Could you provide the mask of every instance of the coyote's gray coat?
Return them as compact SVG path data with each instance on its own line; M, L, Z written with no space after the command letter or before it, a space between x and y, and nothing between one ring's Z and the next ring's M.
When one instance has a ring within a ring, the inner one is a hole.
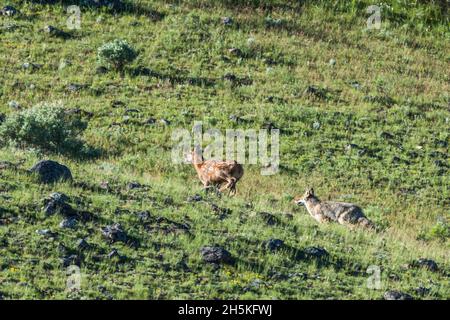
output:
M358 226L373 228L374 224L366 218L361 208L356 205L350 203L326 201L321 201L316 197L312 188L310 188L300 197L296 197L294 201L297 204L304 204L309 214L320 223L332 221L345 225L351 228Z

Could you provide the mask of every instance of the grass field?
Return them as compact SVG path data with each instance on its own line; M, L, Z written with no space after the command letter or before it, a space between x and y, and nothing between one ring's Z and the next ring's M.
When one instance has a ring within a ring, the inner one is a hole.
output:
M450 299L449 262L450 163L448 154L450 138L450 34L447 1L383 1L380 29L367 29L369 1L134 1L120 10L83 6L83 1L1 1L1 7L12 5L20 12L12 16L0 16L0 122L43 102L61 101L67 110L75 111L89 124L82 136L87 151L82 154L51 152L0 140L0 163L10 162L18 166L0 165L0 299L382 299L385 291L398 290L418 299ZM202 121L204 129L259 129L269 127L280 128L280 170L276 175L261 176L259 165L244 165L245 172L235 197L205 195L192 165L172 164L173 130L192 129L194 121ZM322 199L357 203L378 227L378 231L350 230L338 224L317 224L306 212L291 201L311 185ZM138 58L121 72L100 70L96 50L105 42L123 38L139 52ZM70 229L60 227L62 215L45 215L43 200L53 192L65 193L73 209L88 212L91 218ZM70 167L74 181L43 185L27 171L41 159L52 159ZM230 265L211 265L202 261L201 247L217 244L230 252L236 262ZM102 237L101 228L118 222L132 241L110 243ZM67 265L79 265L81 273L81 290L67 290ZM81 6L81 29L69 30L66 6L76 4ZM323 247L329 255L317 258L297 254L309 247ZM421 258L434 260L440 268L433 271L413 264ZM264 245L270 239L282 239L286 246L274 253ZM68 37L53 37L42 30L49 24L66 32ZM374 289L366 284L372 279L371 267L380 269L380 286ZM50 238L35 231L47 229L54 233ZM83 249L76 244L83 238L91 245ZM187 201L198 193L203 201ZM232 17L232 23L224 24L223 17ZM141 184L135 188L128 186L132 181Z

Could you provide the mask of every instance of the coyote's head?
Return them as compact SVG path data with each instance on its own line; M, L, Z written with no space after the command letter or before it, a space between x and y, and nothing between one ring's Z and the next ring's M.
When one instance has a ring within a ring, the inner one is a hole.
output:
M306 204L305 203L306 201L311 198L315 197L313 188L308 188L302 196L298 196L294 198L294 203L298 205Z

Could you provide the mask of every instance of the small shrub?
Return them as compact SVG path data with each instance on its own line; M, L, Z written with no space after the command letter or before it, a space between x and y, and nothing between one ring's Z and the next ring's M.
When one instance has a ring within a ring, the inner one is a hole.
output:
M109 67L122 72L126 64L128 64L135 60L138 55L138 53L129 45L127 41L119 39L115 39L114 41L106 43L99 48L97 53L99 62Z
M47 151L58 152L62 153L79 151L83 146L83 142L79 139L79 135L86 129L87 124L80 119L67 113L60 102L54 103L45 103L37 105L30 109L14 114L6 119L0 126L0 140L6 142L10 142L21 148L28 147L32 147Z

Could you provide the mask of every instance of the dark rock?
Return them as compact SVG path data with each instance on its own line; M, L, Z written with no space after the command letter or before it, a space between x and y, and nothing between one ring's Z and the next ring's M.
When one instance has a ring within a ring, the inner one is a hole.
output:
M231 48L227 51L231 54L235 56L239 56L238 57L242 56L242 51L238 48Z
M216 264L225 263L230 264L234 262L234 260L232 256L228 251L221 247L217 246L208 246L201 248L201 250L200 251L204 261L208 263L212 263Z
M109 69L103 66L98 66L95 70L95 74L100 75L102 75L108 73L109 70L107 70Z
M382 132L380 135L380 137L386 140L390 140L394 139L394 135L390 133L386 132Z
M203 199L200 195L196 194L192 196L189 196L187 199L188 202L198 202L203 200Z
M284 246L284 241L279 239L269 239L266 243L266 248L271 251L274 252L279 250L283 248Z
M12 6L8 5L4 7L0 10L0 15L9 16L13 16L17 14L18 14L18 10Z
M431 290L429 289L431 288L426 288L422 286L420 286L415 289L415 291L416 293L421 296L425 296L429 294Z
M8 106L13 109L18 110L20 110L22 108L20 104L16 101L14 100L12 100L8 102Z
M399 291L389 290L391 291L386 291L384 294L384 299L387 300L413 300L413 297L408 294Z
M80 250L85 250L90 248L92 246L84 239L78 239L76 243L77 248Z
M437 264L434 260L422 258L419 259L414 261L413 261L411 265L413 267L420 268L424 268L433 272L437 272L439 269Z
M143 212L138 212L137 215L140 221L146 221L150 219L151 215L149 211L141 211Z
M38 174L39 178L42 183L49 184L54 183L58 181L72 180L72 175L70 170L66 166L62 165L57 162L50 160L42 160L35 164L30 170L32 172Z
M54 192L50 194L49 199L52 200L60 202L66 202L70 200L70 198L66 195L62 193L56 192Z
M225 80L232 82L236 81L238 79L236 75L229 73L228 73L224 75L223 78Z
M68 90L72 92L76 92L81 90L86 87L85 85L81 84L72 83L67 86L67 90Z
M107 254L107 258L109 259L118 258L120 261L122 258L122 257L119 253L117 249L113 249L110 253Z
M27 70L31 70L33 71L41 68L43 66L38 64L27 62L26 62L22 64L22 69Z
M329 256L329 254L324 248L320 247L306 247L301 253L302 257L308 259L314 258L316 259L320 259L325 258Z
M155 119L151 117L149 118L142 123L142 124L147 125L152 125L156 123L156 119Z
M67 217L72 217L76 215L76 211L68 204L65 202L69 200L69 197L62 193L54 192L46 199L44 199L44 213L47 215L60 214Z
M326 97L326 91L323 89L313 85L309 85L304 91L304 94L308 96L310 96L321 99L325 99Z
M270 213L266 212L260 212L259 214L261 218L265 221L266 224L270 226L275 225L280 223L280 221L277 217Z
M79 256L75 255L69 255L69 256L61 258L61 263L63 268L66 268L72 265L75 265L80 266L81 262L81 260Z
M228 26L229 25L233 24L233 19L230 17L224 17L223 16L222 21L223 24Z
M137 189L142 187L141 184L140 184L137 182L131 182L127 184L127 189L130 190Z
M126 243L128 239L127 234L123 230L120 224L116 223L110 226L107 226L101 229L102 233L102 234L105 238L111 242L116 242L118 241Z
M67 33L53 26L49 25L48 25L44 27L43 31L53 37L66 38L70 37L71 36Z
M57 234L48 229L39 229L41 230L36 230L36 233L42 236L49 238L55 238Z
M2 113L0 113L0 126L6 119L6 115Z
M77 219L74 218L74 217L71 217L63 219L59 225L60 228L64 228L71 229L75 228L77 224Z

